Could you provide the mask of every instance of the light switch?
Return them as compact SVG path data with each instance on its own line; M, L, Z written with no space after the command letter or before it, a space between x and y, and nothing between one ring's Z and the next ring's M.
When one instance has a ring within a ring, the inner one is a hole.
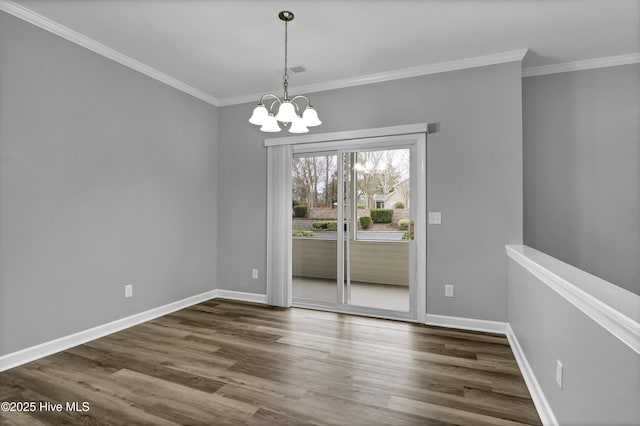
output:
M442 221L441 212L429 212L428 215L428 223L432 225L438 225L442 223Z
M454 286L452 285L445 285L445 297L449 297L453 298L454 296Z

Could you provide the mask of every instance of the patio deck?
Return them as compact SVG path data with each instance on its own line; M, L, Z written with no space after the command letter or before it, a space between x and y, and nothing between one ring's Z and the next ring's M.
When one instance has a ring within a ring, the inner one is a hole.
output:
M370 307L400 311L409 311L409 286L392 285L358 282L351 282L351 305ZM309 299L319 301L326 301L335 302L337 297L337 288L335 279L325 279L293 276L293 295L294 299L299 298Z

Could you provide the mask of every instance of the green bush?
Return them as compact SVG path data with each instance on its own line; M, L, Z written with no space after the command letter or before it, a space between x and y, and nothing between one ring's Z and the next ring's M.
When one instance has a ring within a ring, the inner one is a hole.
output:
M300 202L296 200L292 200L292 207L294 207L301 204L300 203Z
M393 209L371 209L370 214L371 218L374 223L388 223L392 222L393 214Z
M404 232L402 238L402 240L409 240L409 234L408 232Z
M359 220L360 224L363 229L367 229L370 225L372 221L370 216L363 216L359 218Z
M326 230L327 228L327 221L315 221L317 222L312 222L312 229L318 231Z
M357 207L357 209L364 209L364 205L360 204L358 204Z
M403 209L405 208L405 204L403 202L399 201L395 203L394 206L395 209Z
M320 231L337 231L337 221L335 220L326 220L324 221L317 221L312 223L312 226L313 230Z
M311 231L301 230L292 230L292 236L295 237L315 237L316 235L315 233Z
M400 219L398 222L398 228L401 230L408 230L410 221L408 220L410 219Z
M320 231L336 231L337 229L337 221L333 220L326 220L324 221L320 221L312 222L312 226L313 230Z
M293 207L294 215L296 217L301 218L306 216L307 212L307 206L299 205L297 205Z

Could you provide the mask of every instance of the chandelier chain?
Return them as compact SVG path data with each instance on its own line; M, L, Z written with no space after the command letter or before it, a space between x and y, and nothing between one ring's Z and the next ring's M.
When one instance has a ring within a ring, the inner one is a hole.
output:
M288 44L288 23L289 22L285 21L285 50L284 73L283 77L284 83L284 99L288 101Z

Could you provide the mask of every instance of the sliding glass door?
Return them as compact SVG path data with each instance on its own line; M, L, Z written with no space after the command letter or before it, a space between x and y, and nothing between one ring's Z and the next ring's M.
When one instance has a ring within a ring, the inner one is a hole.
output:
M338 176L337 162L338 154L331 153L296 155L292 161L292 281L293 299L306 303L318 303L333 306L338 302L336 286L338 257L337 242Z
M349 305L401 312L410 312L410 297L411 272L410 263L412 241L409 234L411 222L410 205L410 150L405 148L370 151L343 152L344 200L343 204L344 240L343 302Z
M346 141L340 149L328 151L297 152L292 161L292 288L294 305L404 319L415 317L416 278L415 240L412 220L416 213L415 193L412 172L416 169L415 144L409 144L405 137L376 140Z

